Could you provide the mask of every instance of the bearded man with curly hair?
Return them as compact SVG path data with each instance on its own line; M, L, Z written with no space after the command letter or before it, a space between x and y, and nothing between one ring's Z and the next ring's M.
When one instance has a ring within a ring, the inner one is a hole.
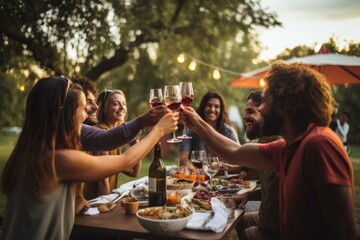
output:
M241 146L237 143L230 141L213 130L190 108L182 110L181 122L186 122L186 126L200 136L213 151L229 163L259 169L272 169L279 174L280 228L280 237L287 240L308 239L356 239L357 231L354 208L354 181L352 164L345 150L341 141L328 126L330 121L334 100L331 95L331 89L325 77L306 65L297 63L288 64L281 62L277 62L272 65L266 78L268 85L263 94L262 103L258 108L264 120L260 130L262 135L268 136L277 135L282 136L283 140L262 144L250 143Z

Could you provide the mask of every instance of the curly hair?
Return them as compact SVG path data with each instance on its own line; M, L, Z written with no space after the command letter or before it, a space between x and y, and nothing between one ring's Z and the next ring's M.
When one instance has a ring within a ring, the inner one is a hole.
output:
M218 131L222 131L224 127L224 123L231 125L229 118L225 101L221 95L219 93L210 91L205 94L201 100L200 104L196 111L202 119L205 119L205 110L206 106L210 99L214 98L219 99L220 103L220 112L219 117L216 121L216 130Z
M73 82L78 84L83 88L83 92L87 95L89 91L95 96L96 96L97 92L97 90L93 82L93 81L88 78L84 76L74 76L70 78Z
M331 88L324 75L312 69L308 65L297 63L289 64L279 61L272 65L265 79L268 83L268 90L273 99L273 107L285 111L289 117L290 120L297 126L303 129L310 123L315 123L320 126L328 126L331 118L332 110L335 101L331 95Z

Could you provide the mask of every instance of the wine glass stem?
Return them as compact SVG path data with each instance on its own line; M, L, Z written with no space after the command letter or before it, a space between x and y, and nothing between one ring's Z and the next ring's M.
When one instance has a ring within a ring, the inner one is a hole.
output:
M183 136L187 135L186 134L186 126L184 124L183 132Z
M176 139L176 135L174 131L173 134L173 138Z

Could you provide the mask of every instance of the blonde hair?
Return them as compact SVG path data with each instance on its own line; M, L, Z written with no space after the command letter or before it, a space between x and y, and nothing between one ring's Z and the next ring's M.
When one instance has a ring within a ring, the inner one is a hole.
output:
M99 123L105 123L106 121L105 110L109 100L111 96L112 96L115 94L119 94L123 96L126 102L126 98L125 95L121 90L115 89L106 89L102 92L101 92L97 99L97 104L99 108L97 114L97 118ZM127 112L126 113L127 115Z

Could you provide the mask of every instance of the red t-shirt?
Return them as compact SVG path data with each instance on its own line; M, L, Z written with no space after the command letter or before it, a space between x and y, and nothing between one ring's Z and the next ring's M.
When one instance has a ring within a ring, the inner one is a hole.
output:
M354 197L353 173L352 166L349 158L344 149L342 142L330 128L317 126L311 123L308 128L304 133L289 144L282 140L266 144L259 145L260 152L274 165L275 171L279 172L280 192L280 214L281 238L294 240L315 239L329 239L329 230L320 208L317 198L317 189L322 186L332 184L347 186L351 187Z

